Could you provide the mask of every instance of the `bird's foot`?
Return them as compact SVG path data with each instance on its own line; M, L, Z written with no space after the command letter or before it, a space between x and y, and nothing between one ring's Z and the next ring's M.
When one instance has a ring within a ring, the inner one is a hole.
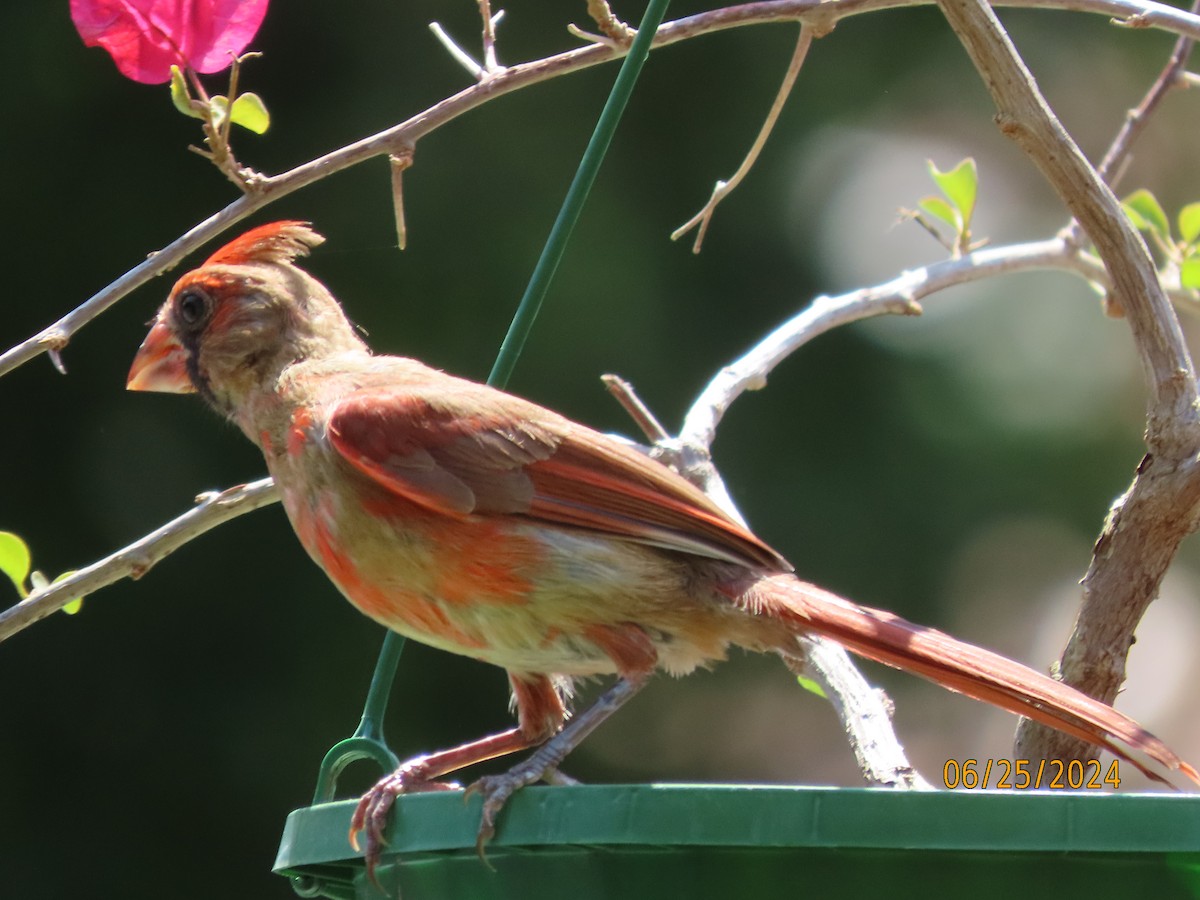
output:
M497 818L513 794L521 788L543 780L551 785L578 785L579 781L559 771L557 767L558 760L547 757L539 752L505 772L481 777L466 788L465 798L476 792L482 796L483 804L476 844L477 853L483 861L487 862L485 847L495 834Z
M433 791L462 790L461 784L453 782L432 781L427 774L427 757L418 757L403 764L394 772L384 777L362 796L352 816L349 834L349 842L356 851L363 850L368 876L378 886L374 875L382 850L387 844L384 834L395 799L400 795ZM365 838L365 847L360 848L359 839L361 833Z
M467 789L467 794L480 793L483 798L483 807L476 845L478 854L486 863L485 845L494 836L496 819L510 797L520 788L544 779L552 783L569 783L570 779L558 771L558 767L572 750L596 727L644 686L648 671L622 676L612 685L587 709L573 717L562 730L546 741L524 761L502 774L482 777Z

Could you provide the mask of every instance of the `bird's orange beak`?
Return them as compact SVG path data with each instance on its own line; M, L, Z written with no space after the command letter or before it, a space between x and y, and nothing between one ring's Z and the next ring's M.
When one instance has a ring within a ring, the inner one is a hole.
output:
M137 353L130 370L126 386L128 390L179 393L194 393L195 389L188 375L186 351L163 321L156 321Z

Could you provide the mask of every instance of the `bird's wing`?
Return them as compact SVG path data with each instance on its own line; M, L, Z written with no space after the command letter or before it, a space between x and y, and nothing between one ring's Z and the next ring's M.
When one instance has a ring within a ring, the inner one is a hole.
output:
M670 469L615 440L509 394L438 374L445 384L364 387L336 402L327 421L330 443L349 464L391 492L430 511L450 516L509 514L592 531L688 553L784 572L792 568L781 556L722 511L701 492Z

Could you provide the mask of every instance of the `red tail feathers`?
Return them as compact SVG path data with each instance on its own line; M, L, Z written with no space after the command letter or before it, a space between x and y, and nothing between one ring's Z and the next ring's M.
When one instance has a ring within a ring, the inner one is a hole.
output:
M762 614L793 622L798 630L827 636L858 655L922 676L946 688L1027 717L1111 751L1157 781L1172 783L1135 753L1200 785L1200 773L1141 725L1111 707L1006 657L961 641L939 631L911 623L891 613L858 606L786 574L761 580L753 596Z

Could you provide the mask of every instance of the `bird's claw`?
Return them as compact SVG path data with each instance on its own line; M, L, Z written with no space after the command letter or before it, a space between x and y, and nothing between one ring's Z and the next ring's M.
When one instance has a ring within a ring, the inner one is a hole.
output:
M422 772L423 759L417 759L404 764L394 772L384 777L361 797L352 815L349 833L349 842L355 851L362 850L369 879L378 887L375 872L383 849L388 843L384 835L392 808L397 797L403 794L448 790L461 790L461 785L453 782L430 781ZM365 847L360 847L359 834L365 835Z
M521 788L543 780L553 784L578 784L578 781L562 773L553 765L546 766L536 755L503 773L481 777L466 788L463 799L477 793L483 798L481 817L476 842L477 855L487 864L486 845L495 835L497 818L513 794Z
M483 801L480 822L477 834L476 847L477 853L481 860L488 864L485 848L487 843L494 837L496 818L514 792L528 782L522 782L510 777L512 772L496 775L484 776L468 786L464 796L468 797L476 793L481 794Z

